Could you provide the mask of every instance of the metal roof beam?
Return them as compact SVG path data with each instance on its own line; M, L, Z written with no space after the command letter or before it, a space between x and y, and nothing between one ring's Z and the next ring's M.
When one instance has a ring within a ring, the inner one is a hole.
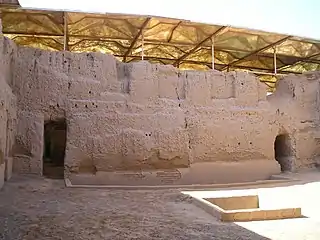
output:
M228 68L229 67L233 66L238 63L246 59L247 58L248 58L259 53L276 46L284 42L293 36L288 36L286 37L266 46L255 51L250 53L247 55L235 61L231 62L228 66L221 70L224 70Z
M88 40L109 41L109 40L116 41L132 41L130 40L132 39L123 37L101 36L92 36L76 34L69 34L69 37L80 38L82 38ZM18 36L27 37L63 37L63 34L55 33L46 33L28 32L28 33L20 31L6 31L8 32L3 32L3 34L18 35ZM173 42L175 43L165 41L163 42L157 40L149 39L145 39L144 42L150 44L160 45L167 46L175 46L173 47L180 46L186 46L190 47L194 46L194 44L185 42ZM210 50L212 48L208 46L203 46L203 48ZM233 50L227 49L222 49L218 48L217 50L224 50L231 51ZM248 51L243 51L246 52Z
M294 59L294 62L289 64L285 64L284 65L276 69L280 70L288 66L294 65L295 64L299 62L304 62L311 63L320 64L320 60L317 60L309 59L316 56L320 53L316 54L306 58L297 57L295 56L277 55L277 57L278 61L282 61L282 58ZM63 34L49 33L34 33L12 32L4 32L4 34L9 34L16 35L16 37L15 38L20 36L23 37L32 37L47 38L49 37L54 39L56 37L63 37ZM111 37L96 37L81 35L76 35L72 34L74 35L69 35L69 39L70 37L79 38L83 38L83 40L91 40L104 41L111 42L115 44L120 44L116 42L122 40L120 41L126 40L126 41L130 40L125 38ZM169 46L173 46L179 48L176 46L185 46L183 43L178 44L162 42L158 42L154 40L145 40L145 44L151 44ZM265 53L261 53L256 55L259 56L269 58L273 58L272 54ZM214 50L221 51L222 51L232 55L232 52L229 52L228 48L223 51L223 49L218 48ZM242 68L242 66L237 66L237 68ZM125 48L125 46L121 45L122 48ZM76 45L74 44L70 44L70 46ZM186 46L190 45L190 44L186 44ZM224 66L228 66L226 63ZM183 50L178 49L181 51Z
M140 28L139 32L138 33L134 38L132 41L130 47L129 45L129 49L126 52L123 58L123 62L125 62L127 57L131 52L134 46L143 32L144 28L147 26L151 19L151 17L148 17L144 22Z
M81 38L85 40L100 41L106 41L110 42L119 41L128 41L131 39L123 37L101 36L96 36L98 37L76 34L69 34L69 37L76 38ZM37 37L41 38L46 37L63 37L63 34L57 33L44 33L28 32L28 33L16 31L9 31L11 32L6 31L8 32L3 32L3 34L13 35L17 35L17 37L21 36L22 37ZM145 39L144 42L146 44L151 44L163 46L172 46L174 47L187 46L191 47L195 45L185 42L174 42L176 43L168 42L163 42L151 39ZM235 58L234 54L233 56L233 51L240 51L249 53L251 53L246 50L237 50L229 48L223 48L215 47L215 51L221 51L227 53L231 55ZM273 58L272 54L265 53L257 55L262 57ZM297 58L299 57L276 54L278 57L278 61L282 57L293 58ZM206 46L202 46L203 49L208 49L206 50L211 51L211 47ZM311 60L307 62L314 62L317 60Z
M169 43L171 40L173 36L175 30L179 27L182 22L183 21L179 21L178 24L173 27L167 41Z
M294 62L293 64L298 62L300 61L309 63L313 63L320 64L320 59L318 60L314 59L316 60L310 59L311 58L320 55L320 53L318 53L311 56L307 57L306 57L288 56L290 55L277 54L277 60L281 62L282 64L287 66L287 65L285 62L289 60L294 60ZM257 57L272 58L273 58L273 54L271 53L261 53L257 55ZM282 68L284 66L277 68L278 69ZM292 65L292 63L288 64L288 65Z
M204 39L204 40L201 41L194 47L189 51L176 60L173 64L175 66L180 62L183 60L198 49L199 47L207 41L212 39L215 35L216 36L222 32L229 27L225 26L224 26L220 28L212 34Z
M246 67L242 66L238 67L238 66L235 68L241 69L248 70L246 71L252 72L253 70L266 71L265 73L268 74L266 73L274 74L273 71L273 69L269 69L258 67L248 66ZM193 64L204 65L210 68L211 70L212 64L212 63L204 61L188 60L183 60L182 64L183 63L188 63ZM171 62L177 60L173 58L158 57L146 56L144 58L147 60L158 60L164 62L166 61ZM300 73L289 71L281 71L281 70L277 72L281 74L287 74L291 73L295 74L299 74ZM127 57L139 60L141 60L141 56L137 55L128 55ZM217 68L222 68L227 66L227 64L215 63L215 66L219 67ZM119 55L115 54L114 56L118 57L122 57L122 55ZM263 72L259 72L262 74L263 74Z
M319 59L317 62L317 60L313 61L310 61L310 57L311 58L315 57L320 56L320 53L316 53L318 54L314 54L310 56L304 58L300 58L296 61L290 64L288 64L277 69L280 70L281 70L287 67L292 66L300 62L309 62L317 64L320 64L320 63Z

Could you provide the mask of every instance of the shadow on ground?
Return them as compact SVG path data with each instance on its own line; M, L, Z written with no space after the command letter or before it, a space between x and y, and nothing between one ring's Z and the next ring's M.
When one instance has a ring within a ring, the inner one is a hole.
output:
M96 189L75 189L65 188L63 181L30 176L14 176L14 178L5 185L4 189L0 191L0 239L8 240L17 239L31 240L38 239L61 239L65 240L78 239L169 239L227 239L269 239L236 224L220 222L191 203L191 198L182 194L176 190L140 191L135 191Z

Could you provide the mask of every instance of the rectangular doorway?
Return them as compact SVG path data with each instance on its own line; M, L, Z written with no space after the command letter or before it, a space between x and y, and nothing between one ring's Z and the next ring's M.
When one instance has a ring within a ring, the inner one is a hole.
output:
M59 119L61 120L50 121L46 121L44 125L44 143L43 166L43 175L46 177L56 179L64 179L64 163L66 144L66 119Z

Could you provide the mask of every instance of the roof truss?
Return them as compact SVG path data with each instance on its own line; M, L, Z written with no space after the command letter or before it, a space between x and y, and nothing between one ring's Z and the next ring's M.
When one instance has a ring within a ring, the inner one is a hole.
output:
M129 62L141 60L142 50L145 59L154 62L174 65L184 69L210 69L212 65L212 43L210 39L214 38L214 65L217 70L226 71L233 69L273 74L275 70L273 49L276 48L276 68L278 74L297 73L313 70L320 70L320 41L300 38L296 37L230 27L199 24L181 20L161 18L157 17L107 14L92 14L45 11L25 10L7 4L2 6L0 1L0 11L2 12L3 32L6 36L12 39L18 44L45 49L61 51L65 49L76 52L99 51L112 54L122 61Z

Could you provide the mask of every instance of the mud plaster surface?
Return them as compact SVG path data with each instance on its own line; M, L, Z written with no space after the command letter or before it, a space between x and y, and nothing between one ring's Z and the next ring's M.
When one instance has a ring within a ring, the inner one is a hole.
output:
M17 110L16 103L16 98L11 89L12 80L11 65L12 53L15 46L13 43L4 40L4 38L0 35L0 187L1 189L4 180L9 180L11 176L13 160L13 152L12 150L15 139L16 126L17 118L16 114ZM1 25L1 19L0 21L0 27ZM0 28L0 32L1 34L1 26Z
M279 81L276 92L266 99L266 86L251 74L240 72L223 73L216 71L182 71L171 66L152 64L144 61L136 63L121 63L112 56L99 53L86 53L52 52L17 46L9 40L4 38L0 41L1 53L0 66L2 83L8 91L8 107L2 111L4 116L11 111L12 119L11 128L16 131L13 150L9 151L12 141L7 136L9 126L0 131L0 139L5 157L13 154L13 168L15 172L42 174L42 168L44 123L49 120L67 119L67 137L65 163L65 176L91 175L97 177L95 181L105 182L114 181L116 175L118 184L129 182L140 185L141 178L132 177L150 175L154 184L163 184L162 179L170 180L167 183L203 183L218 182L221 177L230 176L230 181L256 180L258 174L263 179L280 172L280 167L274 156L274 142L278 134L287 134L290 143L291 153L283 162L290 171L302 168L314 167L319 160L320 153L319 115L319 92L320 74L316 72L298 76L290 75ZM241 164L248 166L245 172ZM233 166L239 166L239 171Z
M177 239L254 239L288 239L302 239L317 240L320 236L320 224L318 203L320 199L317 193L320 183L313 182L302 185L284 187L272 189L238 190L248 193L257 191L271 203L280 198L289 203L297 203L301 205L304 215L309 218L274 221L251 222L238 224L218 222L215 218L193 205L189 197L181 195L179 191L112 191L97 189L66 189L61 181L19 176L8 182L0 193L0 240L62 239L66 240L77 239ZM313 181L319 181L319 173Z
M41 159L43 151L43 123L48 120L56 120L60 118L67 118L67 141L65 162L66 174L81 174L122 171L150 171L168 169L191 169L196 163L220 162L265 161L261 166L267 166L265 172L273 174L279 171L278 164L274 161L273 148L274 139L280 126L268 124L274 119L274 115L267 101L265 87L254 76L242 73L232 73L181 71L171 66L153 65L147 62L132 63L120 63L112 56L96 53L85 53L77 54L66 52L50 52L27 48L17 47L14 63L14 91L18 97L18 130L19 148L25 152L16 152L16 171L37 173L41 172ZM268 131L262 129L261 125L267 125Z
M16 171L41 173L43 148L43 125L45 121L66 118L67 122L67 142L65 162L66 174L95 174L112 173L116 171L150 171L167 169L172 170L189 169L194 180L201 175L193 171L196 164L213 163L257 162L264 161L259 167L260 171L266 170L263 175L276 173L281 170L274 158L274 140L279 133L286 133L291 137L292 157L290 168L309 167L317 160L319 143L313 135L317 130L318 121L319 75L288 76L280 82L276 93L266 100L266 87L252 75L238 72L222 73L215 71L200 72L194 71L181 71L171 66L153 65L147 62L131 63L121 63L111 56L98 53L88 53L50 52L28 48L18 47L14 55L13 74L13 90L18 100L18 124L17 137L18 141L15 161ZM236 176L226 167L222 174Z

